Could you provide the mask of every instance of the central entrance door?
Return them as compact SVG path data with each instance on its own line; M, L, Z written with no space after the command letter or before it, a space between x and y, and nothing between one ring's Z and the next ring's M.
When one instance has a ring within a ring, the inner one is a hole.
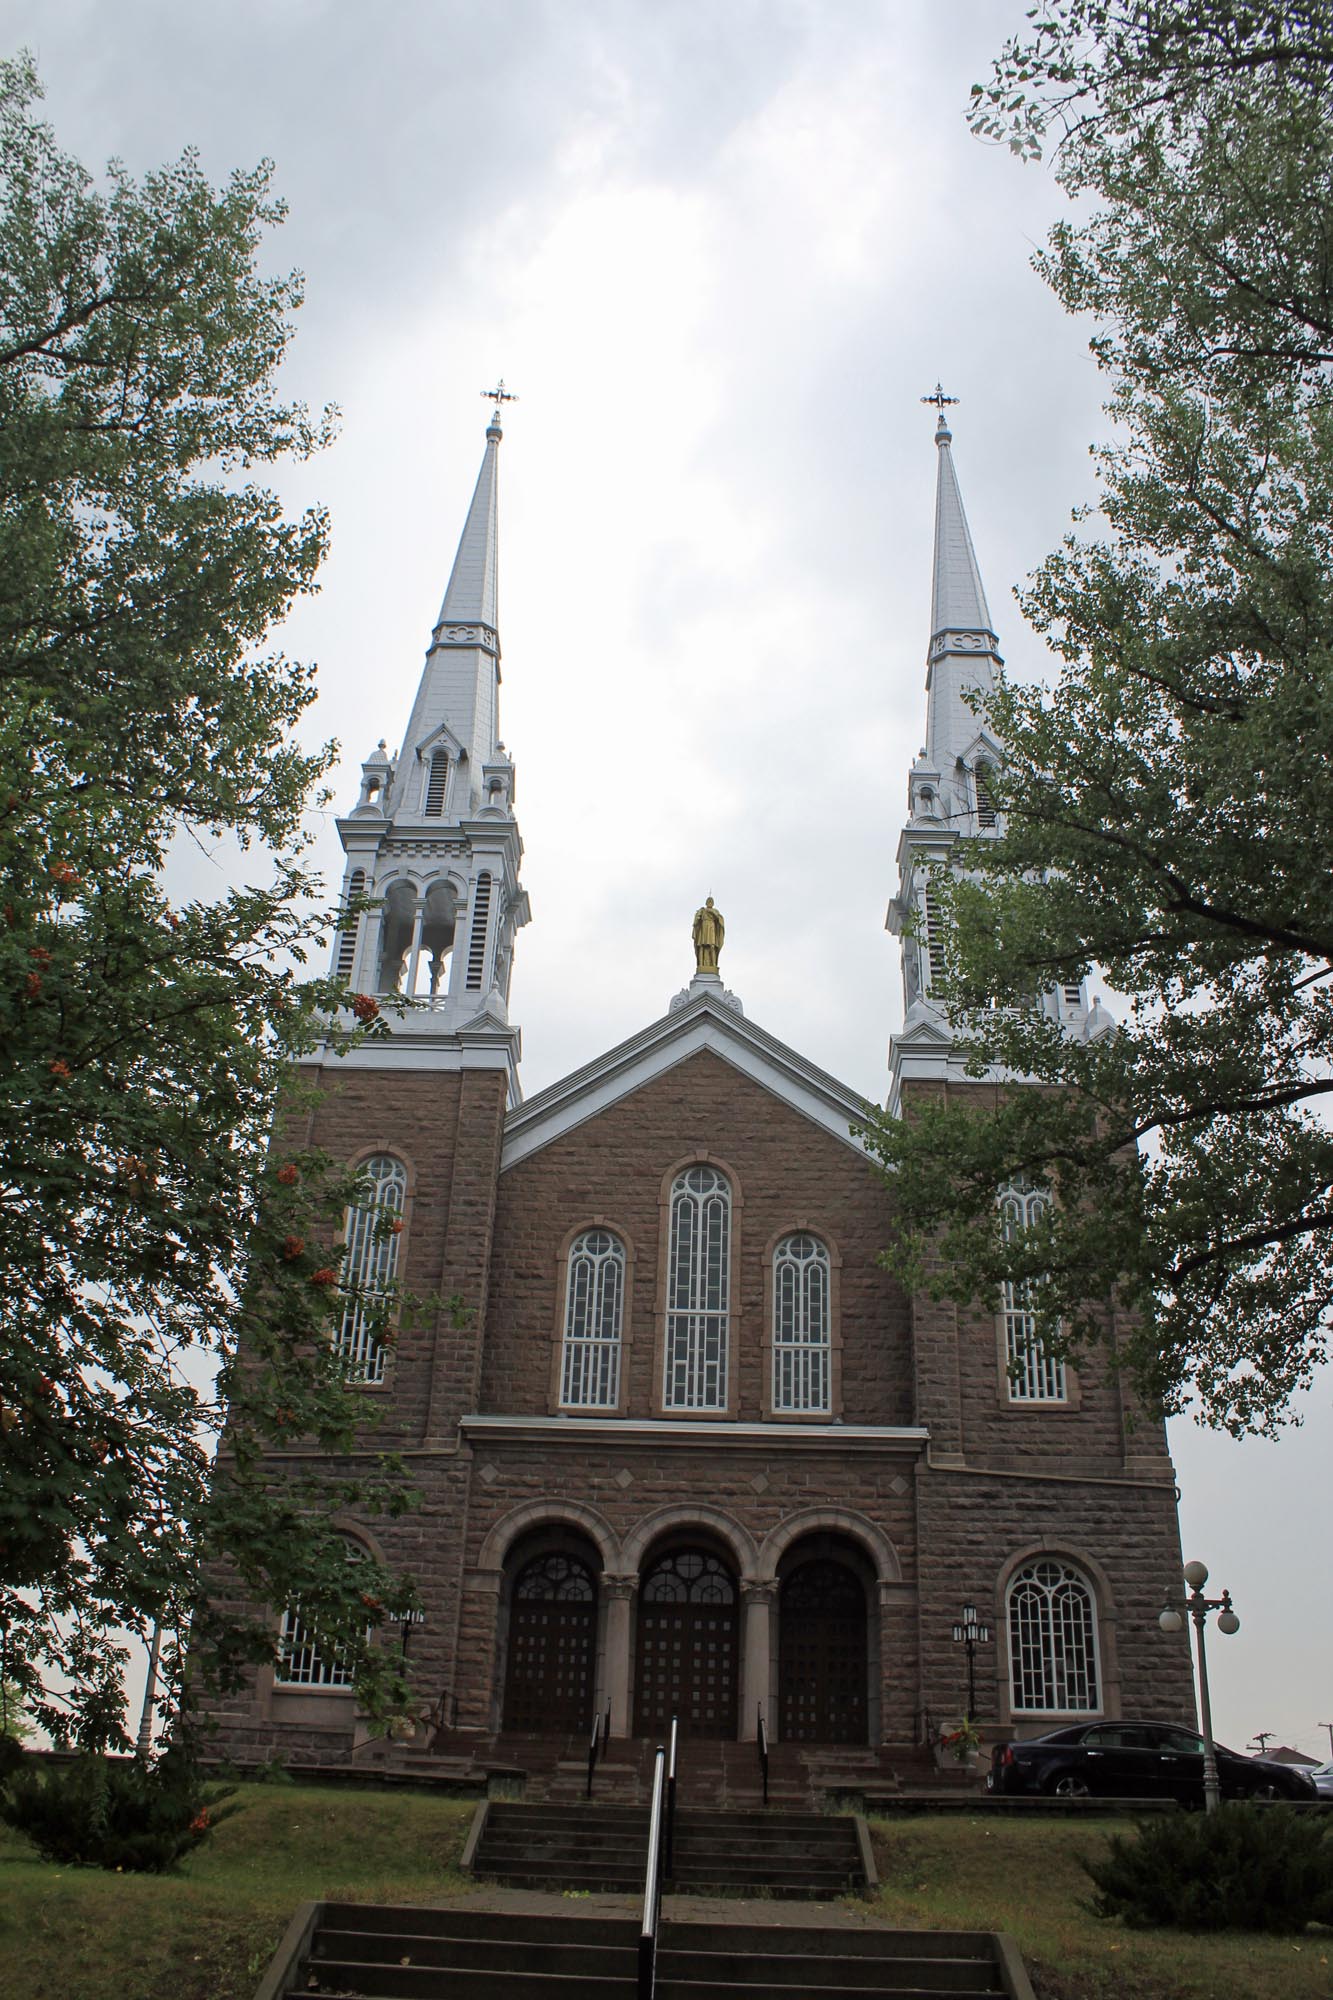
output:
M658 1559L645 1575L640 1594L638 1622L636 1733L662 1738L676 1716L683 1735L696 1738L734 1738L736 1734L738 1659L738 1596L735 1578L718 1558L702 1550L683 1549Z
M572 1554L548 1553L529 1561L515 1577L510 1611L503 1720L504 1730L526 1733L583 1732L591 1728L594 1691L596 1632L596 1585L589 1567Z
M849 1744L867 1742L867 1623L865 1594L859 1579L847 1566L832 1560L816 1559L803 1564L788 1575L781 1584L779 1610L779 1711L781 1740Z

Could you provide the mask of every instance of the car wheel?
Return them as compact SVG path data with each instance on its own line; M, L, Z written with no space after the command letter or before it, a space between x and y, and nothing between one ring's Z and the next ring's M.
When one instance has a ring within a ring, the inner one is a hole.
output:
M1272 1782L1264 1782L1253 1786L1248 1795L1252 1800L1271 1801L1279 1799L1282 1795L1277 1785Z
M1085 1798L1091 1795L1090 1787L1086 1779L1074 1772L1062 1772L1050 1781L1047 1788L1054 1796L1065 1798Z

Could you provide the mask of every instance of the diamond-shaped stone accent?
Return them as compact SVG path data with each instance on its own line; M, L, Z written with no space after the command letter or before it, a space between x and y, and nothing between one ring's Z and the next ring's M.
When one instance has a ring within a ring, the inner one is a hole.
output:
M498 1477L498 1469L489 1462L482 1465L479 1469L479 1478L488 1485Z
M769 1481L767 1477L762 1471L751 1477L750 1483L753 1490L758 1494L762 1494L768 1489Z
M890 1483L892 1491L899 1496L904 1495L909 1489L909 1482L901 1475L897 1475Z
M633 1482L633 1474L626 1468L622 1467L615 1475L615 1483L623 1490L628 1488Z

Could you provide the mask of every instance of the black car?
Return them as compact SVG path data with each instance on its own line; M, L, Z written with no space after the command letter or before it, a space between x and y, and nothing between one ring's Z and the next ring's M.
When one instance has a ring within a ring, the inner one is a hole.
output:
M1002 1794L1045 1794L1063 1797L1126 1797L1143 1800L1165 1798L1200 1806L1204 1797L1204 1743L1199 1733L1176 1724L1117 1721L1094 1721L1058 1729L1041 1736L994 1746L987 1790ZM1306 1772L1270 1759L1245 1757L1215 1745L1222 1798L1307 1800L1318 1795Z

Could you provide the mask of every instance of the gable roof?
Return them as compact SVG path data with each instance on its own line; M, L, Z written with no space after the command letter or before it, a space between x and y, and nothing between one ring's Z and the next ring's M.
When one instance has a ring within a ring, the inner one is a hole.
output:
M849 1129L867 1115L867 1100L748 1020L718 996L707 991L511 1111L506 1118L501 1167L502 1172L701 1051L711 1051L820 1128L860 1154L865 1150Z

